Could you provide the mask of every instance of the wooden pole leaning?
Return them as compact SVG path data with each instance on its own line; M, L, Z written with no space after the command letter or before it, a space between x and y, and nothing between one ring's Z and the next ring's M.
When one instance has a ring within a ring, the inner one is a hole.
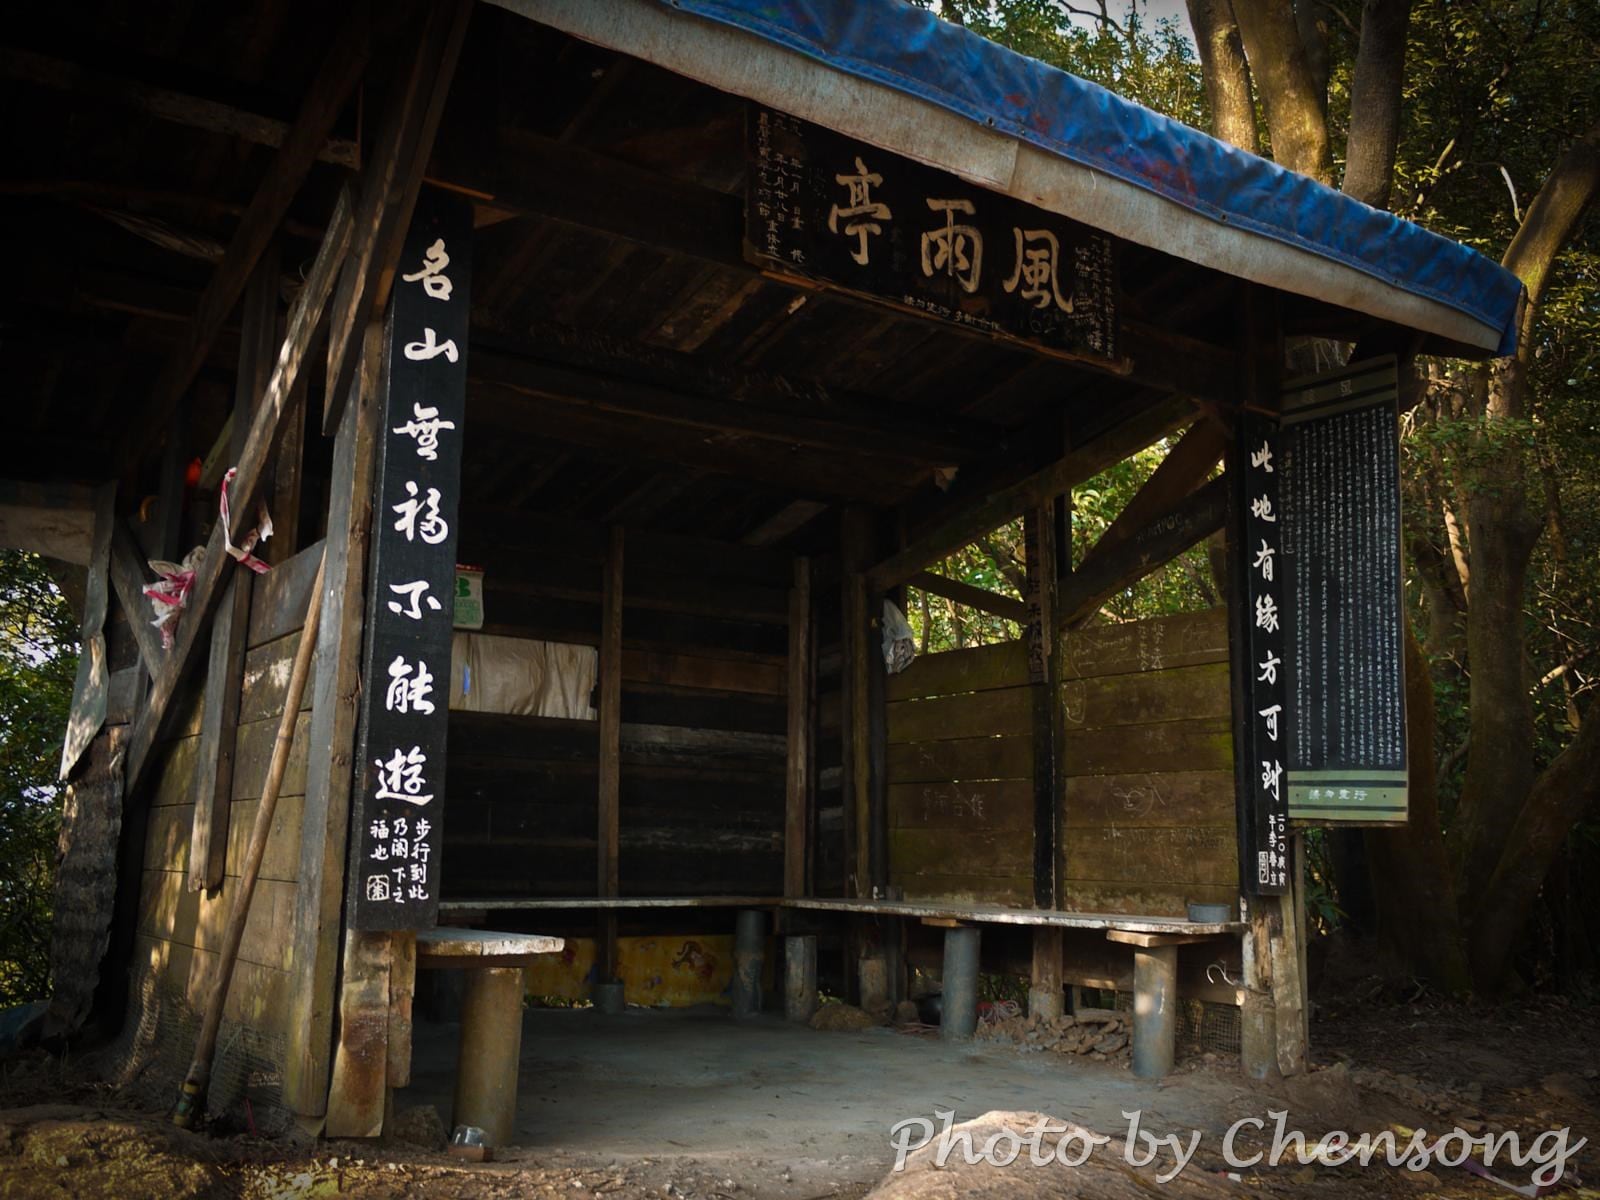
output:
M212 1070L225 1001L252 902L292 744L299 711L316 646L321 613L326 555L325 550L312 587L307 614L287 687L284 706L250 840L230 909L216 974L206 1006L191 1065L182 1084L172 1116L175 1125L191 1128L202 1110Z

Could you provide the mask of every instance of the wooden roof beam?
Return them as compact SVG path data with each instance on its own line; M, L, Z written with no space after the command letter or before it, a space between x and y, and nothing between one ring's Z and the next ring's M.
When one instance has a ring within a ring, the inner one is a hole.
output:
M971 608L1023 624L1028 621L1027 606L1020 600L926 571L920 571L905 581L908 585Z
M1227 446L1229 435L1217 422L1207 419L1194 424L1175 445L1088 552L1079 570L1089 570L1097 559L1146 529L1149 524L1199 487L1221 460ZM1086 615L1067 612L1061 619L1067 625Z
M1107 552L1094 556L1062 582L1059 599L1061 614L1058 625L1068 628L1079 626L1096 613L1107 599L1138 581L1222 527L1226 518L1228 478L1223 474L1180 500Z
M483 206L522 216L540 217L756 275L761 273L742 257L743 198L655 173L586 148L517 130L502 133L502 150L482 176L464 175L448 184L483 197ZM1123 320L1118 342L1132 369L1073 357L1071 365L1093 373L1128 379L1143 386L1215 399L1229 398L1239 369L1236 349L1170 333L1140 321ZM995 336L907 310L905 319L930 321L956 338L994 344ZM883 304L828 288L828 295L882 314ZM1008 340L1004 343L1049 357L1049 351L1030 343ZM802 291L816 288L779 276L766 277Z
M367 3L351 3L333 34L321 66L303 100L296 119L239 222L224 257L211 278L182 340L159 376L145 416L126 443L125 464L132 465L168 429L171 416L198 373L260 259L326 142L334 123L363 72L369 52L369 17Z
M0 47L0 79L28 84L68 94L76 100L92 99L139 112L174 124L233 137L254 144L281 150L291 131L290 122L246 111L225 103L164 88L135 79L105 73L84 65L14 47ZM316 152L317 160L352 169L359 165L359 146L352 140L329 137Z
M962 509L937 526L917 536L908 546L876 564L865 573L868 589L880 593L906 581L929 564L942 559L1029 510L1034 509L1190 422L1194 414L1188 404L1157 403L1133 414L1096 439L1073 449L1051 465Z
M724 400L711 390L686 392L545 361L476 349L468 359L473 379L558 403L574 404L592 412L657 420L695 430L710 438L748 438L860 458L882 458L928 467L955 464L983 446L971 439L960 442L917 427L884 420L870 408L822 414L781 402L776 394Z

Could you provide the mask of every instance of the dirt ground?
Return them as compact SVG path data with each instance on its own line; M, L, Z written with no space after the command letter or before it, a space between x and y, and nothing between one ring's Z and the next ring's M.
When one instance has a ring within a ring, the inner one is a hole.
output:
M574 1024L531 1012L523 1057L522 1146L487 1164L467 1164L407 1143L306 1142L174 1129L158 1089L97 1084L86 1061L64 1063L38 1054L7 1065L0 1079L0 1197L114 1197L196 1200L341 1196L508 1200L514 1196L798 1200L878 1194L885 1200L1072 1195L1079 1198L1258 1196L1483 1198L1516 1194L1464 1170L1434 1164L1426 1171L1298 1164L1231 1172L1220 1154L1222 1132L1236 1119L1285 1107L1308 1134L1401 1127L1535 1133L1564 1125L1593 1143L1573 1160L1564 1194L1600 1198L1600 1009L1543 998L1492 1007L1387 1000L1353 991L1321 1006L1311 1034L1317 1071L1299 1079L1252 1087L1230 1062L1192 1058L1159 1084L1134 1080L1120 1056L1103 1061L1033 1052L1004 1038L951 1048L921 1029L815 1032L762 1021L751 1029L713 1018L631 1013L590 1042L573 1047ZM1083 1168L931 1164L926 1151L893 1177L889 1125L946 1103L983 1134L1026 1128L1029 1113L1042 1113L1114 1138ZM1201 1143L1186 1171L1168 1183L1156 1182L1174 1163L1169 1153L1140 1168L1123 1160L1124 1108L1138 1109L1156 1134L1200 1130ZM438 1097L445 1075L426 1065L449 1047L448 1027L419 1035L419 1084L398 1099L423 1110ZM884 1108L881 1096L905 1097L904 1107ZM571 1065L583 1057L596 1060L587 1074ZM1265 1147L1265 1140L1246 1135L1242 1148ZM565 1013L568 1022L597 1019L594 1014Z

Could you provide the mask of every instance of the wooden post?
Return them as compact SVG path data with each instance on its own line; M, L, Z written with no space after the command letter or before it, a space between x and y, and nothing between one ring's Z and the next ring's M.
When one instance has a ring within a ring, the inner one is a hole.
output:
M1241 1047L1244 1070L1256 1080L1303 1072L1306 1067L1303 981L1292 883L1288 896L1248 894L1244 906L1248 925L1243 944L1244 987ZM1240 813L1240 873L1251 871L1251 827L1255 817L1248 734L1256 715L1249 701L1255 675L1249 636L1253 616L1248 609L1246 555L1237 541L1244 517L1236 511L1227 522L1228 592L1234 731ZM1282 336L1266 290L1245 284L1241 400L1253 409L1275 409L1279 399L1283 359ZM1230 471L1238 469L1236 452L1230 459Z
M194 774L194 800L188 882L189 891L216 889L223 883L232 793L234 752L241 698L253 576L237 570L227 584L227 590L213 622L200 734ZM274 245L263 254L245 294L242 338L231 425L229 466L242 455L245 439L271 372L273 355L279 341L277 326L279 255Z
M599 701L598 894L604 898L619 895L621 670L624 581L624 530L618 525L610 529L604 582L601 644L599 654ZM602 983L614 982L617 974L617 917L610 910L601 915L595 977Z
M1025 632L1032 715L1032 768L1034 797L1033 854L1034 905L1050 910L1058 905L1056 836L1059 810L1056 767L1057 719L1055 654L1057 561L1054 505L1053 501L1024 515L1024 531L1026 551L1028 619Z
M374 322L365 333L361 365L335 439L327 529L324 610L318 633L317 666L309 731L309 753L303 813L293 939L284 1102L313 1125L327 1112L336 981L342 946L340 925L360 688L364 583L369 549L377 414L382 407L384 353L381 323Z
M1048 1019L1061 1017L1065 1010L1065 1001L1063 979L1063 946L1062 929L1052 926L1038 926L1032 932L1032 968L1028 1001L1028 1015Z
M811 573L809 559L796 558L789 602L787 697L787 758L784 850L784 895L790 899L809 895L809 850L811 815L811 710L812 672Z
M274 536L266 543L264 558L275 567L297 553L300 531L300 505L302 488L308 388L306 377L302 375L291 393L285 417L285 431L282 437L273 470L272 493L268 503L275 527Z
M842 656L841 697L842 783L846 857L846 894L855 897L870 897L870 758L868 634L869 622L866 583L860 571L871 554L870 519L866 511L856 505L845 508L841 514Z

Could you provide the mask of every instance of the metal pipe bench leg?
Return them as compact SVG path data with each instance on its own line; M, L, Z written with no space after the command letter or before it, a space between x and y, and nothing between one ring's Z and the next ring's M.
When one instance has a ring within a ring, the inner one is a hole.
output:
M943 989L940 1034L944 1040L966 1040L972 1038L976 1030L980 937L979 929L972 926L946 928L942 972Z
M1134 1003L1132 1069L1135 1075L1144 1078L1158 1078L1170 1073L1174 1065L1177 1012L1177 945L1161 945L1134 949Z
M523 1009L523 971L521 967L486 967L467 970L452 1125L481 1127L488 1145L498 1147L511 1144L514 1134Z

